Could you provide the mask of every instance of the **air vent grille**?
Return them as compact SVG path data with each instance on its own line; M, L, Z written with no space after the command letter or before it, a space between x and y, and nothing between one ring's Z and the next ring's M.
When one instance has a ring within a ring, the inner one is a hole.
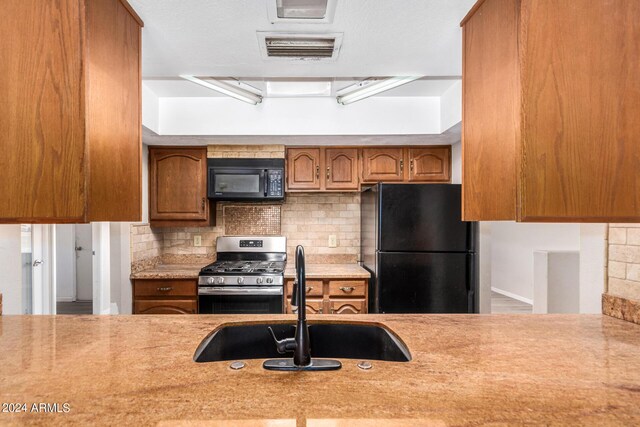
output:
M294 58L310 59L329 58L333 57L335 46L335 38L310 38L298 37L294 38L284 37L265 37L267 56L271 57Z

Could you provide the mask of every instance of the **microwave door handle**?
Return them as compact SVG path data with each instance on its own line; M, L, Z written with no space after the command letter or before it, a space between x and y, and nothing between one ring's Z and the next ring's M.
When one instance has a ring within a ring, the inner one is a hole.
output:
M264 181L264 197L266 198L268 194L269 181L268 170L266 170L265 168L263 177Z

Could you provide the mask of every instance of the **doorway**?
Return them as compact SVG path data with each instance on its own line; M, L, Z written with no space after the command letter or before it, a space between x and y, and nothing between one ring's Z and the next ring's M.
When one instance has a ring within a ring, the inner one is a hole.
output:
M93 314L93 253L92 230L91 224L61 224L56 226L56 302L57 314Z

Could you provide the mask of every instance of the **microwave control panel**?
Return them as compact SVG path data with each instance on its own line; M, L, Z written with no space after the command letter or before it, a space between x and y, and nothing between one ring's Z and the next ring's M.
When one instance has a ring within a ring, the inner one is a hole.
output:
M283 197L283 170L268 170L268 197Z

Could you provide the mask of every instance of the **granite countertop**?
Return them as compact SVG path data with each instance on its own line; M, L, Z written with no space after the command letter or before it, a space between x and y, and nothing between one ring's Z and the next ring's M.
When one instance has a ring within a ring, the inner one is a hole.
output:
M370 278L370 273L362 267L357 264L307 264L305 267L307 278L322 278L337 279L341 278L366 279ZM295 278L295 262L288 262L284 274L286 278Z
M209 263L199 263L197 264L159 264L153 267L130 274L130 279L197 279L201 269Z
M640 417L640 326L601 315L407 315L309 316L310 321L343 320L381 322L395 331L406 343L414 359L408 363L374 362L371 371L358 370L355 360L343 360L343 369L331 372L275 372L262 369L260 360L248 360L246 368L233 372L227 362L197 364L191 360L198 343L212 330L223 323L242 320L294 320L292 315L248 316L6 316L0 317L0 392L2 402L69 404L69 413L0 413L0 424L14 424L141 425L185 425L198 420L226 420L225 425L330 425L334 426L383 425L517 425L639 425Z

